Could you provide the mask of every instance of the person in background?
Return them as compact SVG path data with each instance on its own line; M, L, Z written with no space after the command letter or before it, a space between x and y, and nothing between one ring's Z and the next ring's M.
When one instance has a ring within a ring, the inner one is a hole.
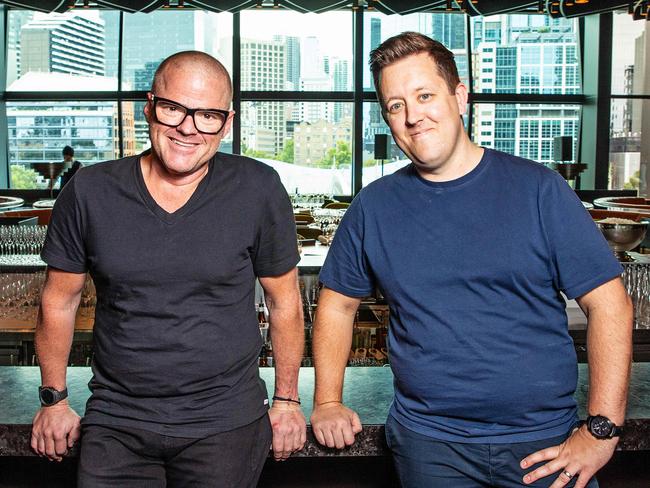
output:
M313 332L316 383L312 426L316 440L332 448L350 445L361 428L357 414L342 404L342 388L355 314L361 299L378 287L390 306L388 347L395 394L386 425L386 437L402 487L535 487L597 486L594 474L612 457L624 421L631 357L632 307L621 280L622 269L574 192L558 174L537 163L473 144L462 125L469 93L460 81L452 53L440 43L418 33L407 32L388 39L372 52L370 65L383 115L397 144L411 160L410 165L365 187L356 197L340 225L319 277L323 285ZM578 302L588 319L589 390L587 423L579 423L574 397L577 381L577 359L568 328L563 295Z
M276 459L283 460L304 445L306 428L296 388L305 337L296 266L299 260L291 203L274 169L249 158L216 152L233 123L231 78L221 63L205 53L189 51L171 55L158 67L144 108L152 149L142 154L84 168L62 191L55 204L42 257L48 266L36 332L36 346L41 372L41 408L34 417L31 443L36 453L59 461L82 434L78 476L79 487L255 487L271 445ZM75 315L88 271L97 289L91 393L82 422L67 402L66 366L74 331ZM258 359L262 343L255 310L256 276L264 290L275 352L275 397L270 409L264 382L259 378Z
M71 179L78 170L83 167L82 163L74 159L74 149L70 146L65 146L62 151L63 158L63 162L70 164L69 168L65 170L61 177L61 183L60 188L62 189Z

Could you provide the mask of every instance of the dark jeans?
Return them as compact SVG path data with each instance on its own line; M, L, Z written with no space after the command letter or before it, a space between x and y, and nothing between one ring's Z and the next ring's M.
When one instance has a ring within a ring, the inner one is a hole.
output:
M252 488L256 486L270 449L272 434L269 418L266 414L261 419L241 428L200 439L171 437L142 430L93 425L84 427L78 473L78 488L116 487L125 488L174 488L187 487Z
M559 444L567 438L569 433L565 435L533 442L505 444L475 444L438 441L415 432L403 426L390 415L386 424L386 440L392 452L397 474L403 488L504 488L528 486L538 488L550 486L560 473L558 472L529 485L524 485L522 479L524 474L541 465L537 465L526 470L520 468L519 463L526 456L541 449ZM597 480L593 477L586 488L598 488ZM573 478L565 487L574 487L577 478Z

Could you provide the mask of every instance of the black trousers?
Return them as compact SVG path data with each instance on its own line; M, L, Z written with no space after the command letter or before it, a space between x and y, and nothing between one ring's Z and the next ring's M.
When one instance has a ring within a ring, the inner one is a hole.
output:
M171 437L143 430L96 425L84 426L78 472L78 488L84 488L164 488L202 487L219 488L252 488L256 486L271 446L272 432L268 414L246 426L200 439Z

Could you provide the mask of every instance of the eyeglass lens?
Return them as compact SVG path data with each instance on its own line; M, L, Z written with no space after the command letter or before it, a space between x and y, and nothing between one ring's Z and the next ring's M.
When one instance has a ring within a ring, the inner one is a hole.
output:
M158 99L155 105L156 116L160 123L172 126L177 126L181 124L188 114L188 109L182 105L167 101ZM207 110L200 110L192 111L190 110L196 127L200 132L214 133L219 132L226 120L226 115L219 112Z

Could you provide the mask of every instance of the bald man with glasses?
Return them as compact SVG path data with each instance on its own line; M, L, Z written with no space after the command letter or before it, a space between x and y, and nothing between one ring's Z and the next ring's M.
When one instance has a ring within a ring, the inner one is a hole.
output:
M57 200L42 257L49 267L36 332L36 346L41 369L40 408L33 422L32 446L38 454L59 461L83 433L78 476L79 487L255 487L271 445L277 460L284 460L305 442L305 423L296 389L304 339L296 266L299 260L291 204L275 170L252 159L217 152L222 139L229 133L234 113L229 110L232 96L231 79L222 64L205 53L187 51L168 57L158 68L144 109L152 148L140 155L90 166L67 185ZM74 330L75 315L87 272L92 276L97 290L91 393L83 420L67 404L66 367ZM262 344L254 306L256 277L262 285L268 306L275 353L275 392L270 410L265 385L259 377L258 357Z

